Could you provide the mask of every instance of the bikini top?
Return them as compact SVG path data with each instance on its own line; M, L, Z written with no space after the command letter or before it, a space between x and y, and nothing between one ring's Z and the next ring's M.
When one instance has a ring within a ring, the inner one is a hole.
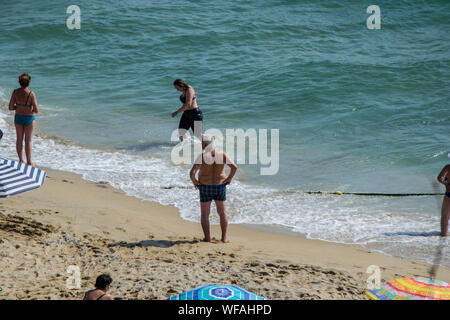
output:
M15 100L15 106L21 106L28 107L32 107L32 104L28 104L28 101L30 96L32 92L33 91L30 91L27 98L26 103L27 104L23 104L17 103ZM13 93L15 94L15 90L16 91L15 89Z
M186 103L186 94L187 88L186 91L180 96L180 100L183 104ZM196 96L194 96L192 100L195 100L196 98Z
M102 295L97 298L96 300L99 300L106 295L106 293Z

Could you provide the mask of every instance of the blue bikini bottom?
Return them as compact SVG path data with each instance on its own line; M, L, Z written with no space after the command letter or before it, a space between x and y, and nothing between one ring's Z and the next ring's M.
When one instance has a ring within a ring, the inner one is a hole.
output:
M35 120L35 116L33 115L22 115L16 114L14 120L15 123L20 125L27 126L31 124Z

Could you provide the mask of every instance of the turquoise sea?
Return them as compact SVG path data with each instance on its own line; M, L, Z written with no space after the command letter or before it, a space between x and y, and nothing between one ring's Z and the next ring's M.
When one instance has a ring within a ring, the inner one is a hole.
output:
M137 197L177 206L184 219L199 221L198 197L189 180L187 165L173 165L170 159L172 147L171 135L180 120L169 117L180 105L178 92L171 85L176 78L183 78L195 88L206 128L280 129L280 170L276 176L260 176L258 165L242 165L227 195L231 223L281 225L310 238L357 244L393 255L432 262L437 248L441 197L381 197L316 195L304 191L330 191L382 193L435 193L432 183L443 166L449 162L450 142L450 1L377 1L381 11L381 30L368 30L366 9L372 1L306 1L282 0L188 1L101 0L0 2L0 127L6 134L0 146L0 155L15 158L13 114L7 110L7 102L21 72L32 75L31 89L36 92L41 111L37 120L37 136L34 141L35 162L42 166L80 173L88 180L105 181ZM68 6L77 4L81 10L81 30L69 30L66 25ZM450 255L445 254L441 264L450 266Z

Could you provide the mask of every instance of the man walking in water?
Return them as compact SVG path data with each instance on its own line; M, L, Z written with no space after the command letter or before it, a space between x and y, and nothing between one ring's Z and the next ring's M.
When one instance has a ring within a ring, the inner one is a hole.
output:
M190 172L190 176L195 188L199 190L200 196L201 218L201 223L204 235L203 241L210 242L210 227L209 220L211 201L215 201L217 212L220 218L220 223L222 234L221 242L228 243L227 234L228 221L225 204L226 198L226 185L230 184L237 170L237 166L225 152L214 149L213 137L202 135L202 146L203 152L196 160ZM227 178L224 169L225 162L230 168L230 172ZM196 176L197 171L199 172L197 181Z
M450 217L450 164L447 164L442 170L439 175L437 179L440 183L444 184L446 188L446 192L443 201L441 215L441 236L446 237L448 234L448 225ZM450 158L450 153L449 156Z

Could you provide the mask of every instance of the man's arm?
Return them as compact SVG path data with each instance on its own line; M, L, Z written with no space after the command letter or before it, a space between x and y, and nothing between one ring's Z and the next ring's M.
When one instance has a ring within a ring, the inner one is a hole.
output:
M225 162L230 168L231 169L229 174L227 178L225 179L224 183L226 184L230 184L238 168L237 166L231 158L224 152L223 155L224 153Z
M195 188L198 189L198 187L200 184L200 182L195 178L196 174L200 167L200 164L195 163L191 169L190 172L190 178Z

